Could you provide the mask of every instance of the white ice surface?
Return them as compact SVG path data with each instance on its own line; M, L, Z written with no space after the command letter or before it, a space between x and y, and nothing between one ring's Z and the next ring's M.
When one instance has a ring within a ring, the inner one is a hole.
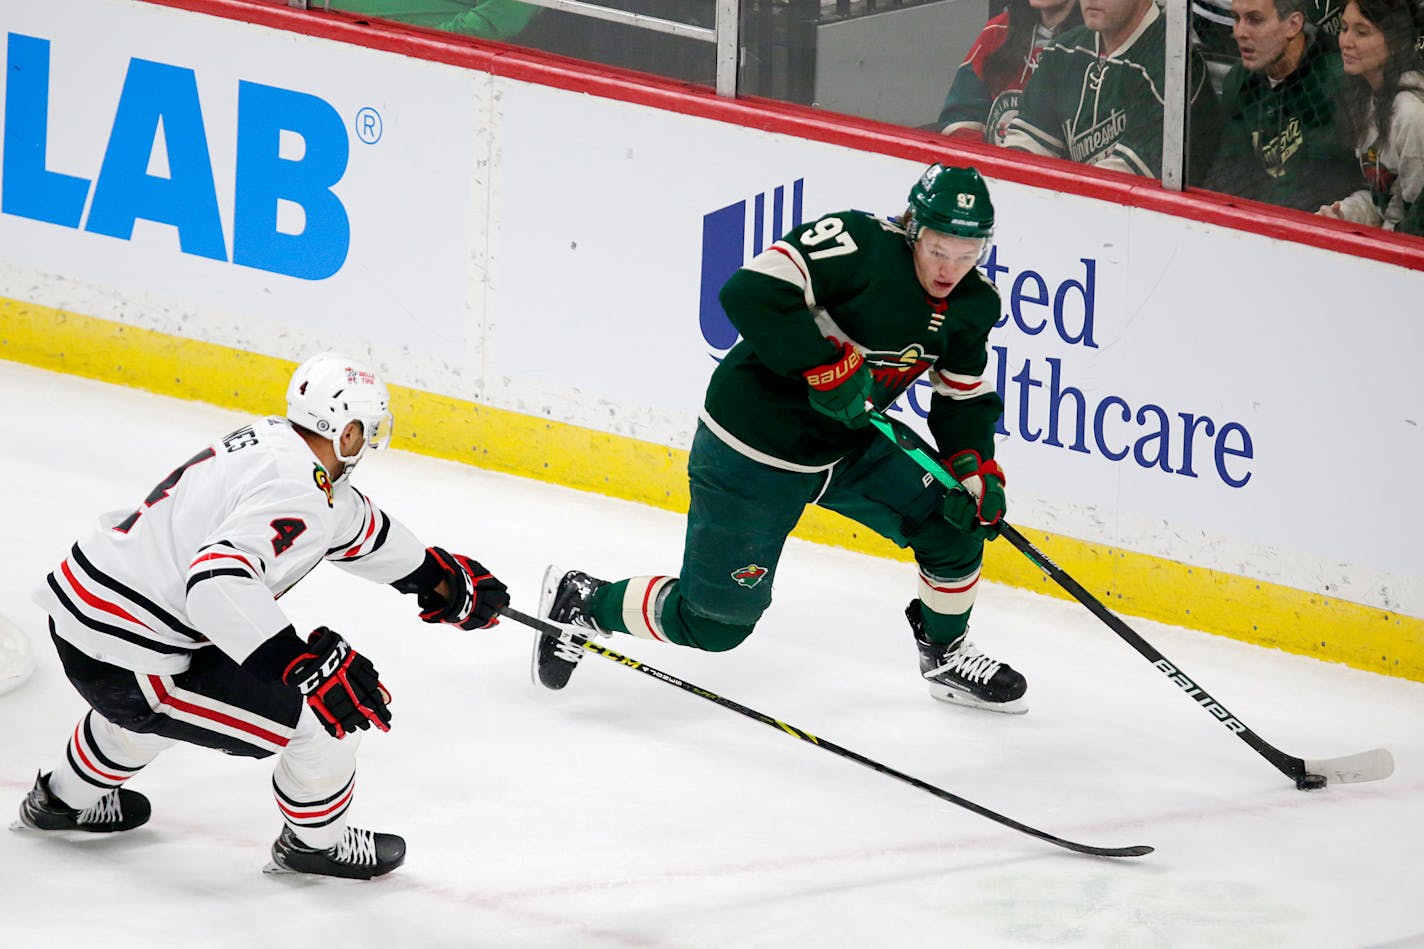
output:
M1264 738L1298 757L1330 757L1385 745L1399 762L1392 779L1302 793L1079 605L984 583L973 632L976 643L1028 675L1031 712L1018 718L939 705L925 695L901 610L914 590L912 567L792 540L784 554L774 607L744 646L720 656L619 637L615 648L698 685L1047 832L1096 845L1154 844L1158 851L1135 861L1084 857L1053 847L606 659L588 656L566 692L545 692L528 681L532 632L512 622L475 634L419 623L412 600L322 566L281 602L299 628L328 623L373 658L394 695L394 730L364 741L353 823L406 836L407 866L370 884L260 874L279 823L269 790L270 763L180 745L131 782L153 800L153 821L129 835L76 841L0 830L0 946L149 946L610 947L889 947L1006 946L1339 947L1424 945L1424 686L1140 620L1131 625ZM28 684L0 700L0 806L11 813L39 769L52 769L84 707L63 677L28 594L98 511L137 503L164 474L245 416L0 362L0 490L9 503L0 524L0 610L32 634L39 667ZM428 541L476 556L510 584L516 608L533 613L541 571L550 559L609 577L678 570L684 518L666 512L397 452L365 459L355 482Z

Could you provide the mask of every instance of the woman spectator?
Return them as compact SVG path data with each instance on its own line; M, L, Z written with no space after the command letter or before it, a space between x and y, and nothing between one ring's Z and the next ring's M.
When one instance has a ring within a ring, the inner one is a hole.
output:
M1009 0L1006 10L988 21L956 73L939 118L942 134L972 136L994 144L1001 144L1009 122L1018 112L1020 93L1032 70L1042 49L1064 31L1083 22L1078 0Z
M1320 208L1319 215L1392 230L1408 217L1424 186L1424 78L1417 43L1421 23L1411 0L1350 0L1343 10L1339 40L1344 75L1341 116L1363 171L1365 187L1342 199Z

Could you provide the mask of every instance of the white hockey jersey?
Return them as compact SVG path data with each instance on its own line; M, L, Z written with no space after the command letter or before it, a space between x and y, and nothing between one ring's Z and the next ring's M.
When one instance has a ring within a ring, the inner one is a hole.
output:
M265 641L290 624L275 600L325 558L368 580L386 584L407 577L423 563L424 547L410 530L381 512L344 478L337 485L287 419L275 416L257 419L202 450L163 479L137 508L105 514L36 591L35 600L51 614L58 635L94 658L144 673L171 674L187 670L191 651L211 643L240 663Z

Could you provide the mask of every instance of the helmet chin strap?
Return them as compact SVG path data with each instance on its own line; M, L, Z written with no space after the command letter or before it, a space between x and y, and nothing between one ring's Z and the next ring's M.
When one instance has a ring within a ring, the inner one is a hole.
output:
M336 460L342 465L342 472L333 479L334 483L346 478L359 461L363 458L370 444L369 440L366 436L364 423L356 423L360 425L361 435L358 448L353 455L347 456L342 453L341 443L345 428L339 433L332 436L330 440Z
M369 447L369 441L363 436L360 443L360 448L351 456L347 456L342 454L340 443L340 436L332 439L333 446L337 460L343 463L348 469L355 466L364 455Z

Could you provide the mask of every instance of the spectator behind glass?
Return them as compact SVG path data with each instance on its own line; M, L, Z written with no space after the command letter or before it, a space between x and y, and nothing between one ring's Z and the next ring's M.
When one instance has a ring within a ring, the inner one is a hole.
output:
M1322 216L1395 230L1403 219L1416 220L1411 211L1424 186L1424 79L1417 47L1418 19L1410 0L1350 0L1343 10L1339 40L1345 78L1342 89L1341 113L1363 172L1365 187L1318 210Z
M1017 114L1021 91L1045 46L1063 32L1084 22L1076 0L1010 0L1005 11L989 20L957 71L939 117L939 123L945 135L972 136L1001 146L1009 123Z
M1003 145L1036 154L1059 157L1137 175L1160 177L1162 168L1163 90L1165 83L1165 20L1153 0L1080 0L1085 25L1068 31L1043 50L1024 90L1019 115L1011 122ZM1199 52L1189 53L1190 125L1190 177L1194 184L1205 179L1220 131L1220 107Z
M521 32L541 8L515 0L333 0L330 7L347 12L390 20L414 26L430 28L486 39L507 40Z
M1241 59L1224 77L1222 103L1226 121L1221 147L1208 187L1226 193L1310 212L1350 189L1359 178L1354 156L1333 115L1341 81L1341 59L1331 42L1306 29L1305 0L1232 0L1233 34Z

